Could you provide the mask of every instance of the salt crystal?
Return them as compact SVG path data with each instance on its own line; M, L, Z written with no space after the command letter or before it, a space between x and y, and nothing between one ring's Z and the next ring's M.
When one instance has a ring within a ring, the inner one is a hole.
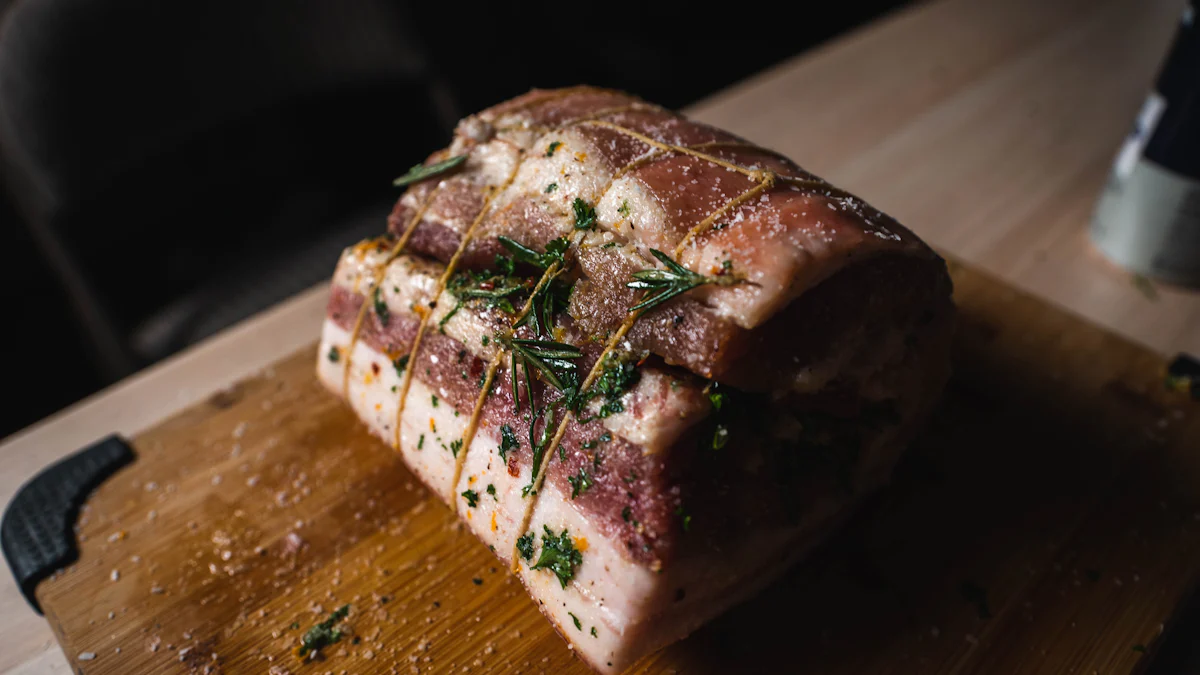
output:
M241 422L233 429L232 434L233 438L238 439L242 438L246 432L247 426L247 422Z
M117 569L113 569L110 573L110 580L114 582L118 581L120 577L120 573Z
M211 480L211 484L215 486L220 485L222 481L222 476L219 474L215 474Z
M96 659L96 654L92 652L82 652L76 657L80 661L90 661Z

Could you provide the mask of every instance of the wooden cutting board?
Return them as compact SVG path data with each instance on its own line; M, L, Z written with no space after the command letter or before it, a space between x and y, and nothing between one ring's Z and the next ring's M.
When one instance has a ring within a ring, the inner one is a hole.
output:
M955 356L957 373L931 426L899 468L893 483L808 561L761 595L633 669L639 673L1130 673L1145 665L1200 572L1200 405L1163 387L1164 359L973 271L952 266L961 315ZM79 522L80 562L40 585L36 593L68 657L81 673L586 673L511 575L407 471L392 450L368 435L344 406L315 382L310 348L133 438L138 459L94 492ZM291 653L303 632L346 603L355 635L326 650L324 661L304 664Z

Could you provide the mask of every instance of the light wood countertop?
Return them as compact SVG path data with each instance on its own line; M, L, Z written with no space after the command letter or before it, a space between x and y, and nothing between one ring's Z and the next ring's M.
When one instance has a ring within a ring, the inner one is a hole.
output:
M804 167L862 196L896 217L942 251L1165 354L1200 351L1200 294L1158 286L1150 297L1132 283L1132 276L1101 259L1088 242L1085 228L1116 151L1153 80L1174 31L1183 0L1093 0L945 0L916 5L791 60L688 109L689 114L795 157ZM19 486L43 467L111 432L131 435L317 339L327 288L321 285L0 442L0 503L7 503ZM29 609L6 570L0 577L0 628L6 648L0 651L0 671L26 674L71 672L46 623Z

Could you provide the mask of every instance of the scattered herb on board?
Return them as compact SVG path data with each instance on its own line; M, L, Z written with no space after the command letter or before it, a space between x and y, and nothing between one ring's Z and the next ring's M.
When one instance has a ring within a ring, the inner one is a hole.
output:
M410 168L408 172L392 181L394 186L401 187L447 172L459 166L468 158L466 154L453 157L431 165L416 165Z
M509 451L517 448L519 443L511 426L507 424L503 424L500 429L501 433L501 442L498 451L501 460L507 463L507 454Z
M531 559L533 554L534 540L534 536L531 532L519 537L516 543L516 547L521 557L527 561Z
M577 616L570 612L568 613L572 620L576 629L582 631L582 626L581 622Z
M630 212L629 203L626 198L622 203L622 204L617 210L621 216L628 217Z
M568 477L568 481L572 487L571 498L573 500L580 494L587 491L593 484L592 479L581 466L577 475Z
M463 444L463 439L459 438L451 442L449 448L452 454L452 456L456 457L458 453L462 448Z
M986 595L986 591L975 583L968 581L964 581L960 586L960 593L966 601L975 605L977 613L980 619L988 619L992 617Z
M718 424L714 432L711 445L713 450L719 450L723 448L727 445L729 438L729 434L728 430L724 425Z
M492 496L494 500L498 501L498 498L495 486L489 483L486 487L486 493L491 496Z
M742 282L739 278L733 275L725 275L713 277L702 275L687 269L680 265L663 252L656 249L650 249L651 254L661 262L667 269L652 268L633 273L634 281L627 282L627 287L647 290L643 299L632 307L630 311L648 310L658 306L681 294L701 286L711 284L726 286Z
M674 511L675 515L680 516L682 528L685 533L690 531L691 516L685 512L683 505L681 503Z
M340 359L340 350L335 346L331 346L331 347L327 355L327 357L330 362L337 363Z
M465 499L469 507L474 508L477 506L479 496L478 493L469 489L461 493L461 494Z
M390 318L390 311L386 302L382 296L382 290L380 286L376 286L373 293L373 300L374 310L382 326L387 326Z
M590 633L592 637L597 638L598 636L597 630L595 626L591 626Z
M548 157L552 157L557 149L563 144L559 141L554 141L549 144L545 156Z
M576 567L582 563L582 554L575 548L573 540L565 528L560 535L555 535L548 526L543 525L544 533L541 538L543 544L540 556L535 564L530 567L534 570L547 569L556 575L564 589L567 584L574 576Z
M545 188L544 192L548 194L556 190L558 186L556 182L552 182Z
M300 646L297 650L297 655L302 658L311 653L317 653L323 648L338 642L343 634L335 626L347 617L350 609L350 605L344 605L333 612L326 621L319 623L307 631L302 638Z
M574 230L593 230L596 223L596 213L594 208L582 199L577 197L573 201L572 206L575 218Z
M1147 299L1151 301L1158 301L1158 294L1156 286L1146 277L1136 273L1131 279L1133 286Z

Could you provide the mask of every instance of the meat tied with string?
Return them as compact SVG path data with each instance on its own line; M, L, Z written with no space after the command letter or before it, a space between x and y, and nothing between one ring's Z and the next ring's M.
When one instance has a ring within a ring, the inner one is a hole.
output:
M881 484L945 384L952 313L949 282L942 259L895 221L767 151L619 92L579 88L531 93L463 120L451 145L399 181L411 184L389 218L390 235L349 248L338 262L317 373L503 559L511 564L549 619L595 670L618 672L640 657L680 637L775 578L869 491Z

